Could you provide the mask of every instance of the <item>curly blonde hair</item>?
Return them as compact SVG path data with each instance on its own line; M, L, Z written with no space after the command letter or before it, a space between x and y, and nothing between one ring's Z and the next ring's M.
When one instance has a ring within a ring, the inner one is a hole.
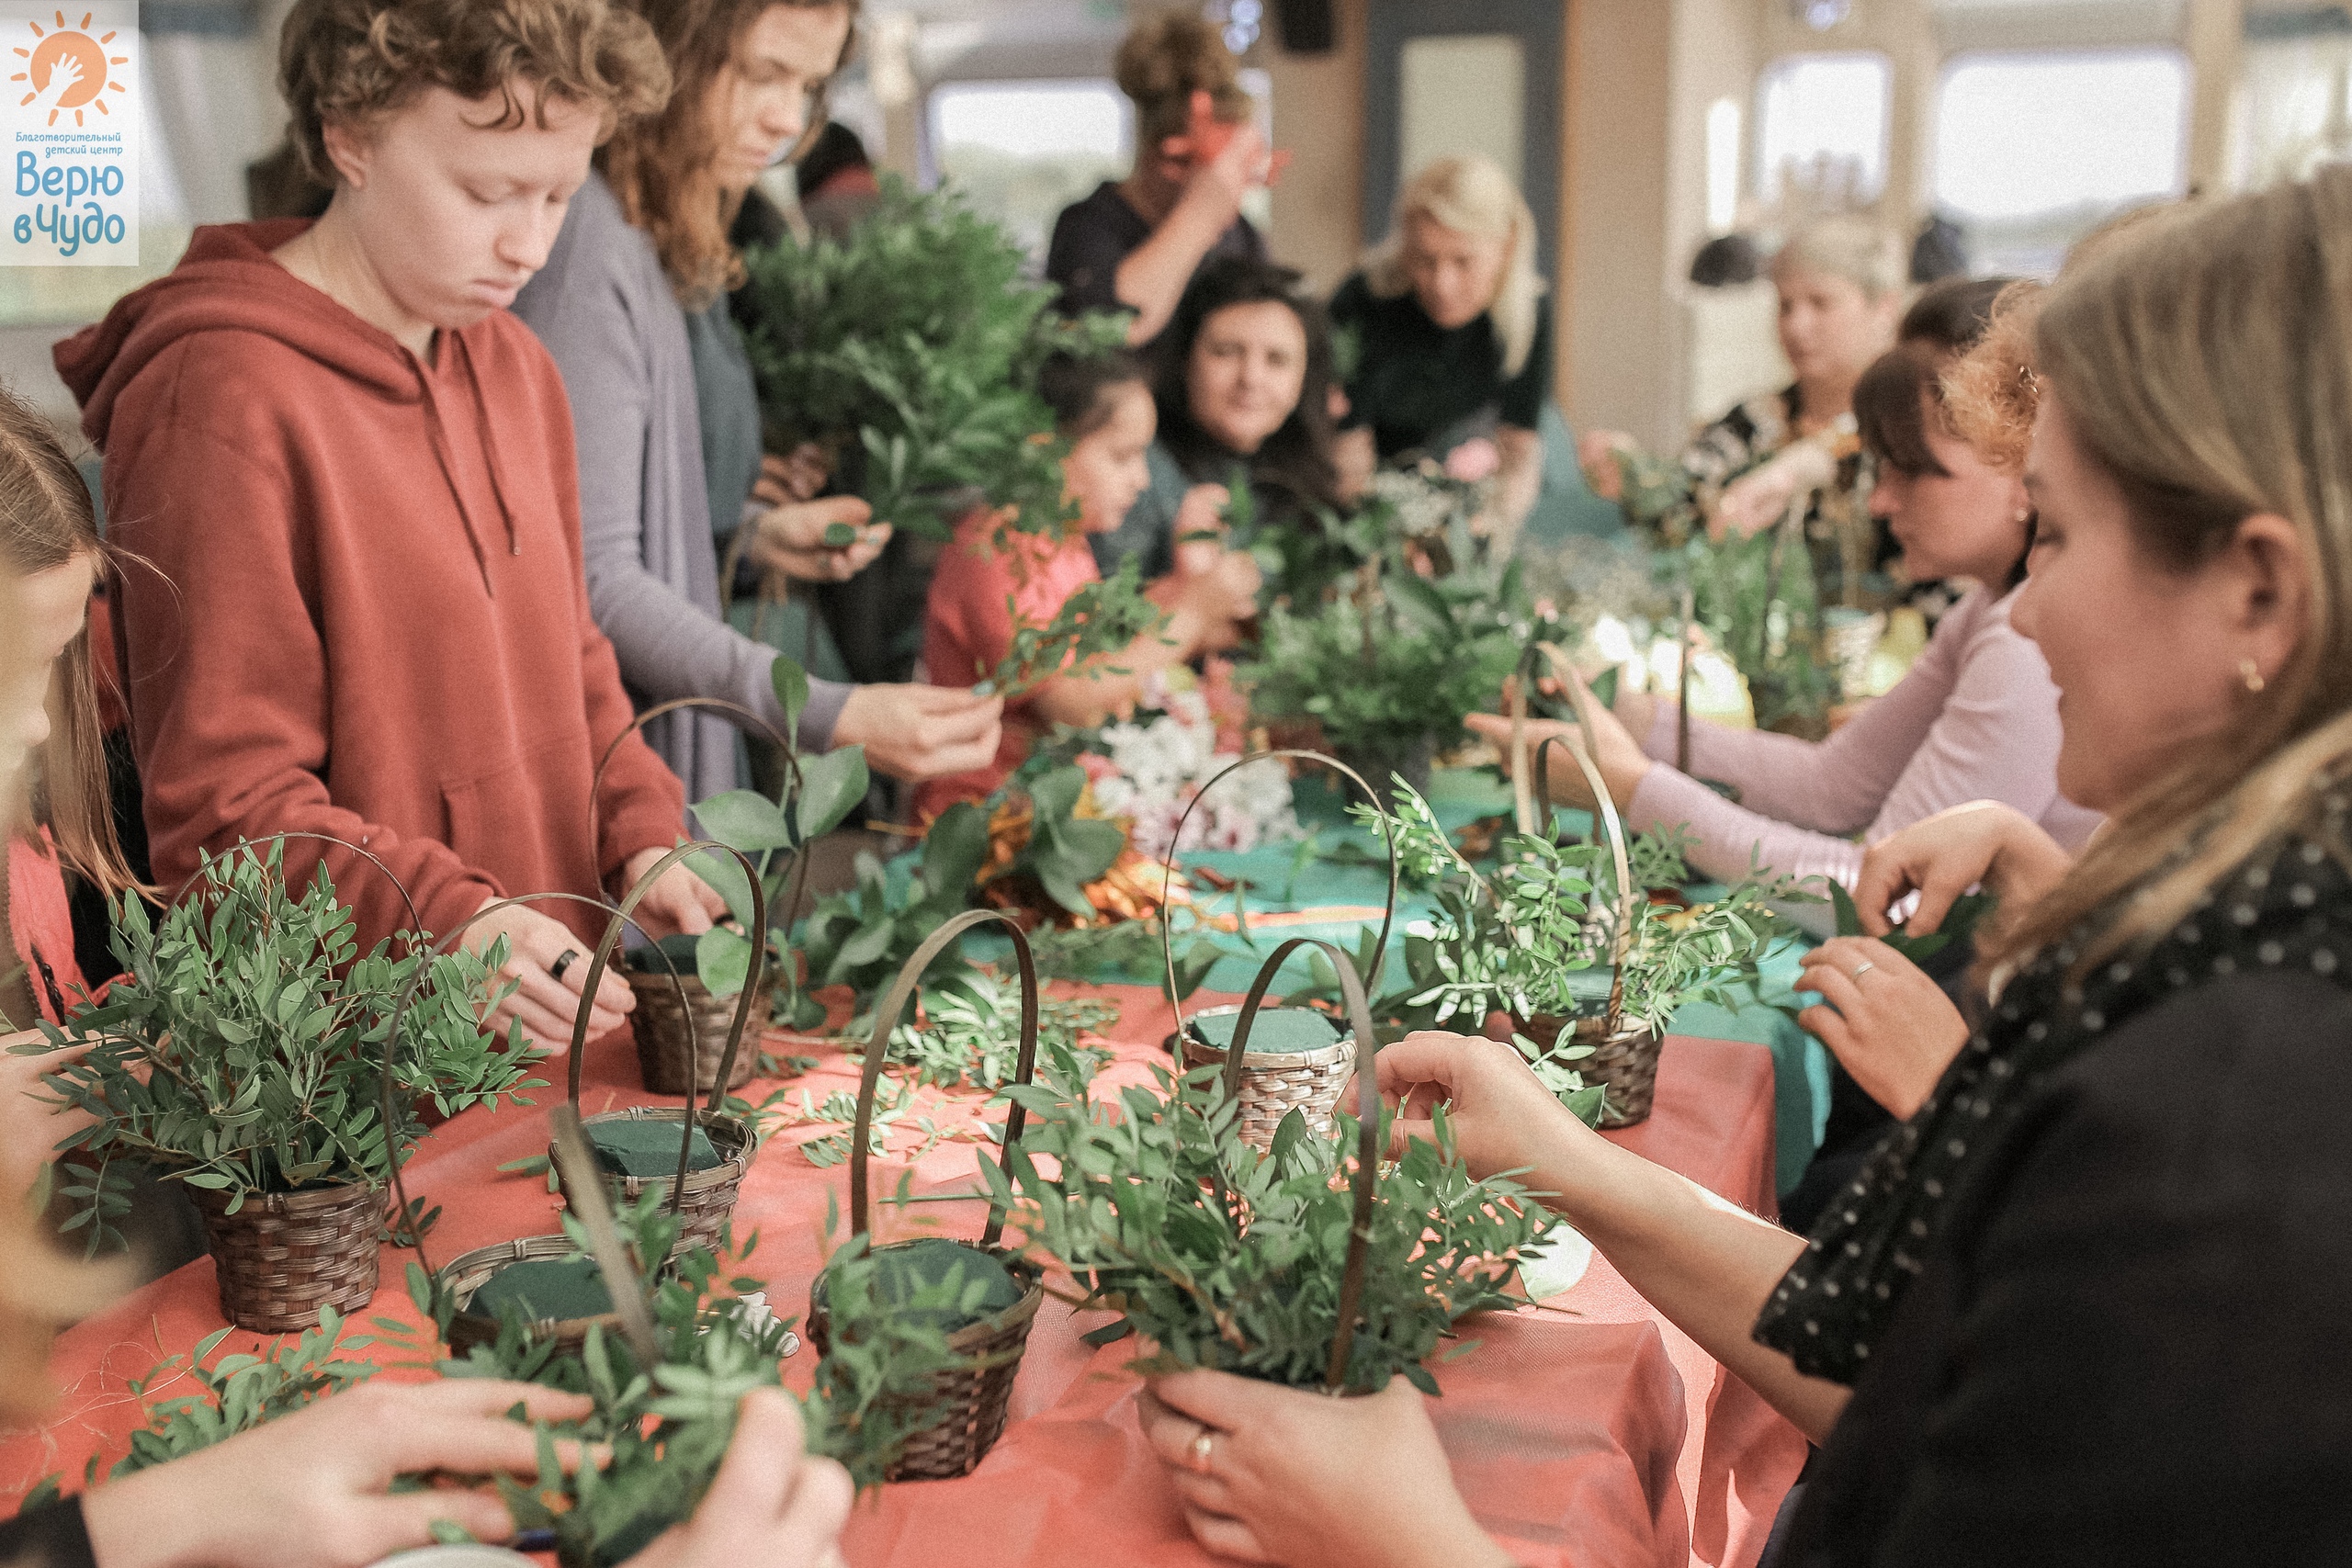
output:
M300 0L287 18L280 39L279 86L291 114L291 139L311 175L329 186L338 177L325 149L324 131L330 123L363 130L375 126L434 86L470 100L501 94L503 110L496 128L518 128L533 118L544 128L549 97L599 108L603 118L602 141L623 121L658 110L670 95L670 73L651 30L641 17L611 0ZM535 108L519 88L537 88Z

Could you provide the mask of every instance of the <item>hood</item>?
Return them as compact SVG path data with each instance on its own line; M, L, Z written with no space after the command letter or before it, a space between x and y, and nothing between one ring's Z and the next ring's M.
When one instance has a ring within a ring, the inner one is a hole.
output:
M104 321L54 345L52 360L83 410L83 433L104 451L120 397L143 368L187 335L217 330L258 333L293 348L374 396L398 402L425 404L435 455L460 510L488 592L492 591L486 559L485 516L503 522L507 553L522 553L488 400L475 370L473 351L464 332L441 333L441 351L462 385L458 410L444 411L422 363L392 336L366 322L322 292L295 278L271 254L309 228L309 219L200 227L175 271L121 299ZM473 426L484 455L490 494L469 493L451 457L445 419L452 412Z
M83 432L103 449L118 397L142 368L184 336L206 331L238 330L260 333L284 343L384 396L413 402L424 396L417 363L392 337L362 322L322 292L295 279L270 254L309 227L307 219L199 228L175 270L120 299L104 321L55 345L52 358L61 376L84 411Z

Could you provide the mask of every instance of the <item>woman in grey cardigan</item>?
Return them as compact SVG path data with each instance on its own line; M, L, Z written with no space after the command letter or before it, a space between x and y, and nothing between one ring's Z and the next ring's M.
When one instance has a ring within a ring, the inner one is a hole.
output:
M618 653L624 679L641 705L693 695L728 699L782 725L769 674L777 650L732 630L720 617L714 524L735 527L758 477L756 395L723 299L741 265L726 240L727 220L759 174L802 132L812 101L845 53L854 14L851 4L771 0L637 0L662 40L676 85L662 113L622 128L577 196L549 259L513 307L547 344L565 379L578 437L586 570L593 614ZM960 772L988 761L998 747L1001 701L925 685L853 686L817 681L798 730L804 751L861 743L876 771L910 781ZM804 577L844 578L872 559L888 536L854 497L775 506L741 525L759 529L745 552L756 562ZM699 800L736 786L736 729L722 719L688 711L654 721L648 737ZM820 537L835 521L860 525L860 540L847 550L825 550ZM695 335L724 335L702 355L704 401L697 400Z

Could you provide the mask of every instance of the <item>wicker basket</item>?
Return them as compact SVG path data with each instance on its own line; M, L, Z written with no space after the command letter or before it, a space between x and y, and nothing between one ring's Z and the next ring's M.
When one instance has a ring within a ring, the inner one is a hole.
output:
M736 1118L703 1113L698 1122L721 1157L718 1165L688 1173L677 1208L682 1223L676 1251L701 1246L718 1253L721 1235L757 1147L750 1129ZM632 1202L650 1190L669 1196L676 1180L675 1176L640 1177L605 1174L604 1185L613 1203ZM639 1106L583 1119L583 1128L592 1129L601 1122L648 1121L674 1124L684 1134L686 1110ZM548 1156L560 1190L563 1179L551 1145Z
M944 1408L944 1416L918 1435L886 1472L886 1479L950 1479L971 1472L1001 1435L1008 1420L1010 1398L1029 1331L1044 1297L1041 1271L999 1243L1006 1214L992 1202L978 1247L1001 1261L1026 1288L1014 1305L947 1335L949 1348L970 1359L965 1366L931 1377L921 1393L904 1395L905 1407ZM1011 935L1023 999L1023 1022L1013 1082L1023 1086L1034 1081L1040 991L1029 942L1015 919L1002 911L980 908L964 912L940 925L907 961L875 1011L875 1032L866 1049L851 1141L849 1218L854 1235L870 1235L867 1168L873 1111L889 1036L905 1014L923 973L940 953L975 925L1001 923ZM820 1271L810 1286L809 1336L822 1356L831 1345L832 1325L826 1293L826 1274ZM1016 1102L1008 1112L1001 1145L1008 1152L1018 1145L1026 1121L1025 1110ZM875 1247L876 1253L909 1244Z
M684 975L673 980L668 974L629 972L626 976L637 999L629 1021L646 1089L663 1095L686 1096L715 1089L739 998L714 996L696 976ZM757 1050L740 1052L725 1089L735 1089L754 1076ZM754 1030L771 1015L773 987L764 987L753 1001ZM696 1058L690 1082L687 1065L690 1049ZM692 1015L691 1045L687 1018ZM679 989L685 994L682 1009Z
M237 1327L262 1332L295 1332L315 1325L322 1305L349 1314L364 1311L377 1289L379 1237L388 1212L383 1191L365 1184L347 1184L288 1193L248 1193L235 1213L228 1213L232 1198L225 1192L191 1188L215 1262L220 1310Z
M464 1357L474 1346L494 1344L501 1329L497 1317L470 1312L472 1295L501 1269L524 1261L556 1261L573 1256L577 1250L568 1236L558 1235L525 1238L478 1248L459 1255L441 1270L437 1280L451 1291L459 1304L447 1335L452 1357ZM600 1324L608 1337L619 1337L621 1321L616 1313L583 1318L537 1321L531 1325L535 1338L553 1340L563 1351L576 1351L584 1346L589 1326Z
M1243 1141L1261 1150L1270 1147L1277 1127L1292 1110L1301 1111L1310 1132L1318 1138L1329 1135L1332 1111L1356 1064L1356 1043L1351 1036L1326 1047L1302 1053L1246 1051L1238 1091ZM1178 1032L1182 1059L1186 1069L1224 1064L1227 1052L1200 1041L1188 1028ZM1239 1005L1203 1009L1192 1018L1238 1014Z
M1011 1394L1031 1326L1044 1299L1041 1272L1017 1254L1001 1247L983 1247L1026 1286L1016 1303L946 1336L948 1349L967 1359L966 1365L929 1379L919 1395L905 1396L907 1404L947 1408L950 1416L910 1438L901 1457L886 1470L885 1481L950 1479L968 1474L999 1439L1007 1422ZM812 1284L808 1325L810 1339L821 1356L831 1352L831 1321L821 1272ZM911 1244L897 1243L872 1248L876 1255Z
M1621 1128L1645 1122L1652 1112L1662 1041L1647 1025L1622 1023L1615 1034L1602 1035L1605 1020L1580 1020L1572 1043L1590 1048L1590 1053L1570 1064L1589 1082L1603 1085L1605 1093L1600 1125L1604 1128ZM1546 1055L1555 1047L1562 1030L1560 1018L1540 1014L1517 1027Z

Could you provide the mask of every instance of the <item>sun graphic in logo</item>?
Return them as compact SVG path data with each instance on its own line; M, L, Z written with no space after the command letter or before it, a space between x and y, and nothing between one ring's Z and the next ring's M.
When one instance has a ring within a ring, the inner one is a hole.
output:
M38 42L30 48L17 47L13 52L28 61L27 70L12 74L8 80L28 85L19 107L32 106L54 86L47 123L55 126L61 111L73 110L75 126L84 124L84 107L94 107L101 115L110 113L101 91L126 92L122 84L107 80L111 65L128 63L128 56L109 56L104 48L119 35L111 30L95 39L87 33L94 13L85 13L77 28L70 26L62 10L55 12L55 31L45 31L39 23L28 23Z

